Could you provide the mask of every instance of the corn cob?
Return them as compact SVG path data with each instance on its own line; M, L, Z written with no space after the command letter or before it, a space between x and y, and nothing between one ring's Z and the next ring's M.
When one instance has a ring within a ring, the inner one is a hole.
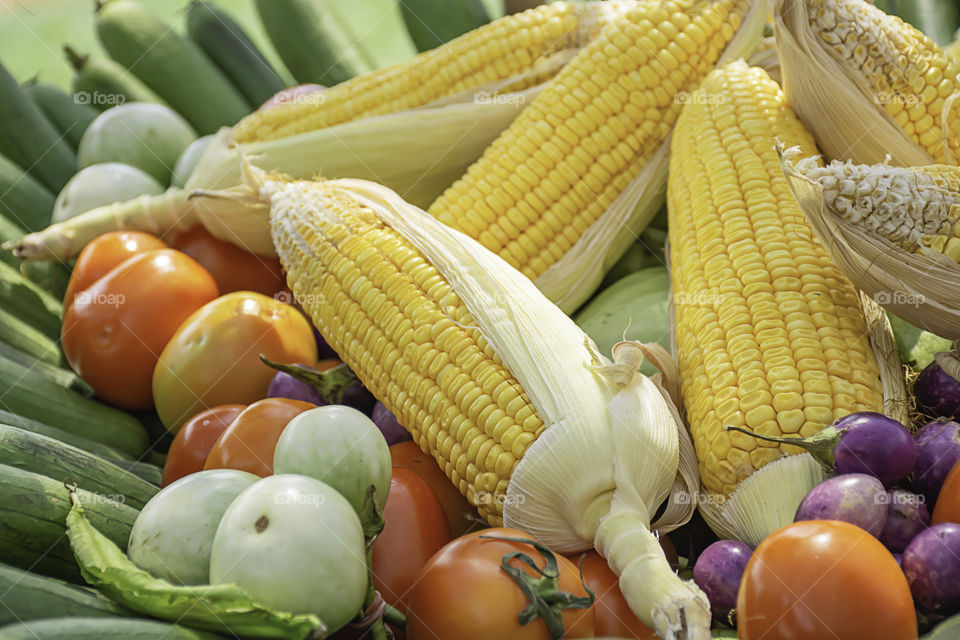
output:
M960 167L939 165L905 168L877 165L871 166L835 161L823 168L816 158L805 158L796 163L794 171L822 185L825 208L836 215L883 237L907 251L923 254L928 248L949 258L960 263ZM787 166L792 166L788 156Z
M235 127L234 138L237 143L269 140L327 127L359 118L389 113L422 106L434 101L481 87L503 82L530 69L538 60L558 51L580 47L596 36L601 28L635 2L616 0L612 2L555 3L501 19L463 35L435 49L423 53L406 62L343 82L324 92L324 101L300 101L253 113L242 120Z
M392 187L412 202L427 205L470 165L577 50L637 2L633 0L618 0L606 2L556 3L504 18L399 65L361 76L326 90L251 114L215 139L183 189L173 188L158 196L99 208L20 240L15 251L23 259L65 259L76 255L91 238L114 229L132 229L161 234L203 223L212 234L257 254L273 254L266 218L260 210L238 210L235 201L204 199L201 207L189 195L195 191L223 191L243 185L242 167L247 157L255 158L259 167L300 178L347 176L375 180ZM418 153L408 152L415 143Z
M960 62L949 57L933 41L918 30L862 0L774 0L773 7L787 99L812 132L828 158L872 164L882 162L888 154L896 164L917 165L938 163L955 164L960 160L960 105L954 103L960 95Z
M884 410L884 386L856 289L831 262L789 192L772 142L776 136L815 154L815 142L787 105L782 92L763 70L736 61L710 74L681 115L672 142L668 195L670 259L675 320L675 341L687 416L697 452L702 484L721 509L703 511L717 531L755 543L792 519L799 501L821 476L814 462L791 461L778 480L763 479L779 493L766 504L734 499L744 480L760 468L798 450L724 430L729 425L747 428L763 435L809 435L854 410ZM723 509L747 509L747 514L724 513Z
M790 149L783 152L782 165L791 190L811 225L829 251L834 262L857 287L890 312L925 330L953 339L960 338L960 223L960 168L942 165L902 168L884 164L869 166L835 161L824 168L804 150Z
M518 527L555 549L572 551L596 545L621 577L621 586L636 614L666 637L708 638L709 614L703 596L664 565L648 528L658 505L671 493L674 481L695 496L697 483L692 448L664 393L637 371L643 351L634 343L622 343L615 349L616 365L597 352L591 341L525 277L471 239L443 225L383 187L352 179L316 183L255 180L255 192L270 205L273 236L293 293L323 334L371 391L407 425L419 446L434 456L451 480L491 523ZM672 501L657 526L665 531L690 517L691 501ZM686 619L685 633L676 633Z
M443 222L475 238L534 281L564 309L573 310L588 297L604 276L601 268L588 279L581 274L606 262L609 269L658 210L665 174L653 167L666 164L665 142L682 107L685 96L718 61L754 4L749 0L668 0L640 2L578 54L460 178L431 205L428 211ZM619 198L637 177L652 192L644 201L637 219L629 219L638 201L625 202ZM577 252L578 265L558 267L549 277L537 280L561 260L586 236L583 244L596 243L590 251ZM611 208L617 218L594 226ZM607 239L595 241L591 234L607 232ZM763 11L756 11L758 28L762 29Z

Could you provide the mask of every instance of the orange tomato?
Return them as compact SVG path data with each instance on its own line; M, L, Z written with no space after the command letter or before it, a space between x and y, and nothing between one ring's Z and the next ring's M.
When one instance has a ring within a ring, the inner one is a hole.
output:
M949 522L960 524L960 459L951 469L946 477L938 495L931 517L931 525Z
M530 539L529 535L516 529L494 528L469 534L453 540L434 555L418 577L410 593L406 632L408 640L444 639L471 640L502 638L514 640L549 640L551 635L544 621L539 617L522 626L517 616L529 603L528 598L509 574L501 569L501 560L507 554L518 552L525 554L542 570L546 561L530 544L480 537L484 536ZM563 610L564 638L595 637L593 606L587 608ZM581 583L577 566L562 556L556 556L559 575L559 589L580 597L588 595ZM509 564L532 577L536 576L533 570L514 557Z
M78 256L72 271L64 297L64 305L65 311L73 302L75 297L112 269L132 256L149 251L169 248L166 243L152 235L134 231L114 231L100 235L84 247Z
M246 251L232 243L221 240L214 236L201 225L197 225L188 230L177 234L170 239L171 246L191 256L206 268L214 277L222 294L238 291L253 291L272 297L284 288L285 282L281 265L278 259L259 255Z
M594 592L595 628L597 636L603 636L647 640L656 640L656 634L640 620L636 616L630 608L619 587L619 579L602 556L593 549L583 554L568 557L574 564L578 564L583 556L582 570L585 584ZM660 541L668 540L665 536Z
M203 470L207 456L220 436L246 407L241 404L229 404L215 407L201 412L192 418L177 432L167 454L164 466L161 486L166 486L184 476Z
M467 531L486 524L478 524L478 513L445 475L433 457L422 452L417 444L411 440L390 446L393 467L407 469L415 473L422 478L438 498L443 508L454 537L462 536Z
M208 272L194 260L179 251L165 249L138 254L128 259L97 280L77 298L65 313L61 337L64 352L71 366L94 390L97 396L114 405L131 410L149 409L153 404L151 381L159 355L185 319L202 306L218 296L216 284Z
M242 411L216 441L206 459L203 469L229 468L245 471L264 477L272 475L274 451L282 431L293 418L303 412L317 406L311 403L283 398L269 398L255 402Z
M420 572L434 554L452 539L451 531L441 504L426 482L408 469L394 468L387 500L383 510L384 528L373 544L371 566L374 585L387 603L405 612L407 608L407 596Z
M199 309L185 321L163 350L153 375L153 390L158 415L168 430L174 433L186 419L209 407L231 403L249 404L265 397L271 380L276 372L259 359L260 353L275 361L286 363L317 361L317 349L311 325L299 311L291 306L254 292L235 292L220 297Z
M747 564L736 601L739 640L822 640L826 638L841 638L845 640L916 640L918 633L917 619L908 582L893 556L877 539L862 529L846 522L823 520L795 522L769 535L756 549Z

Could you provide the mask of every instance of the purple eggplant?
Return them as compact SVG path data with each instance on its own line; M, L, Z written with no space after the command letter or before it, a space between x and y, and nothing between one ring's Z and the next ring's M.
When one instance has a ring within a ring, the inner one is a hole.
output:
M738 427L728 426L727 429L744 433L760 439L797 446L806 450L827 469L838 474L863 473L876 477L888 488L903 481L913 468L917 457L916 446L908 430L900 422L876 412L858 412L847 415L808 438L777 437L763 435Z
M810 520L838 520L847 522L858 526L879 538L885 526L887 517L887 494L881 482L873 476L859 473L851 473L830 478L811 489L801 502L795 516L795 521Z
M908 581L915 602L919 610L925 613L947 616L960 612L960 525L953 523L942 523L930 527L916 536L903 553L902 567Z
M902 553L894 552L891 554L900 566L902 567L903 555Z
M339 356L327 342L320 332L314 327L314 335L318 353L318 360L331 359L340 359Z
M913 472L913 484L915 489L926 496L929 505L935 502L946 476L960 457L960 425L956 422L930 422L919 430L915 435L917 457Z
M743 542L732 540L720 540L709 545L698 557L693 570L694 581L707 595L714 617L730 625L730 614L735 610L739 585L747 564L753 552L752 548Z
M880 540L892 552L901 552L907 547L914 537L929 526L930 514L925 502L925 497L900 489L887 492L887 514L886 523L880 536Z
M377 401L374 406L372 413L372 420L380 430L389 445L412 440L412 436L405 428L401 426L394 414L390 412L382 402Z
M283 397L311 402L320 406L331 404L339 404L352 407L369 416L376 401L372 394L365 388L345 364L323 371L301 364L284 364L272 362L261 356L265 363L278 370L268 387L268 397Z
M950 361L956 361L956 356L951 353L936 353L935 360L925 367L918 376L913 387L913 392L916 399L918 409L926 415L932 418L941 418L952 419L960 417L960 381L943 368L942 363L950 367Z

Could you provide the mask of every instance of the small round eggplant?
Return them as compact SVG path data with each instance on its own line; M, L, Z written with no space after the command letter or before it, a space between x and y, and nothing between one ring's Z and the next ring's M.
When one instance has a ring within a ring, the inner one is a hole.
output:
M314 388L307 384L298 380L289 374L278 370L269 384L267 397L277 397L303 401L312 403L321 406L328 404Z
M911 589L917 607L923 612L947 616L960 612L960 525L953 523L942 523L930 527L916 536L903 553L902 567Z
M960 425L956 422L930 422L919 430L915 435L917 458L913 470L913 484L915 489L926 496L928 503L934 504L948 473L960 457Z
M314 327L314 335L317 346L318 354L318 360L331 359L339 359L339 356L327 342L320 332Z
M956 359L956 355L949 353L937 353L934 361L925 367L918 376L913 387L913 392L917 402L917 409L932 418L944 418L951 419L960 417L960 382L941 366L949 359Z
M276 373L268 389L268 397L282 397L310 402L319 406L338 404L352 407L369 416L375 402L374 397L345 365L322 371L316 368L300 364L286 365L277 365L275 362L273 366L284 368Z
M930 520L930 514L925 502L925 497L900 489L887 492L888 503L886 523L880 536L880 540L892 552L901 552L907 547L914 537L929 526Z
M734 540L720 540L709 545L698 557L693 570L694 581L707 595L714 617L730 625L730 613L736 609L738 590L744 571L753 551L751 547L742 542Z
M916 446L908 430L898 421L875 412L856 412L843 417L814 435L807 438L778 437L761 435L739 427L730 426L726 429L745 433L759 439L788 444L805 449L821 464L837 474L864 473L876 477L887 487L891 487L903 481L913 468L917 457Z
M877 478L866 474L852 473L830 478L811 489L801 502L795 516L795 521L810 520L838 520L847 522L860 527L878 538L883 530L887 520L887 493L882 484Z
M382 402L377 401L374 406L372 413L372 419L383 435L389 445L412 440L412 436L405 428L401 426L394 414L389 411Z

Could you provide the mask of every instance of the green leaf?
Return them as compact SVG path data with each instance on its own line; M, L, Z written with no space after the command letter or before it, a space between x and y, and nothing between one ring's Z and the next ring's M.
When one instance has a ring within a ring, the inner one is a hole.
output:
M936 352L952 351L952 341L923 330L888 312L887 314L890 321L898 351L902 362L920 370L932 362Z
M66 518L68 538L84 579L108 598L132 611L167 621L234 636L254 638L275 638L316 639L325 637L326 628L317 616L276 612L256 604L238 587L232 584L216 585L176 586L155 577L133 564L120 548L97 530L86 517L75 492L71 492L72 506Z

